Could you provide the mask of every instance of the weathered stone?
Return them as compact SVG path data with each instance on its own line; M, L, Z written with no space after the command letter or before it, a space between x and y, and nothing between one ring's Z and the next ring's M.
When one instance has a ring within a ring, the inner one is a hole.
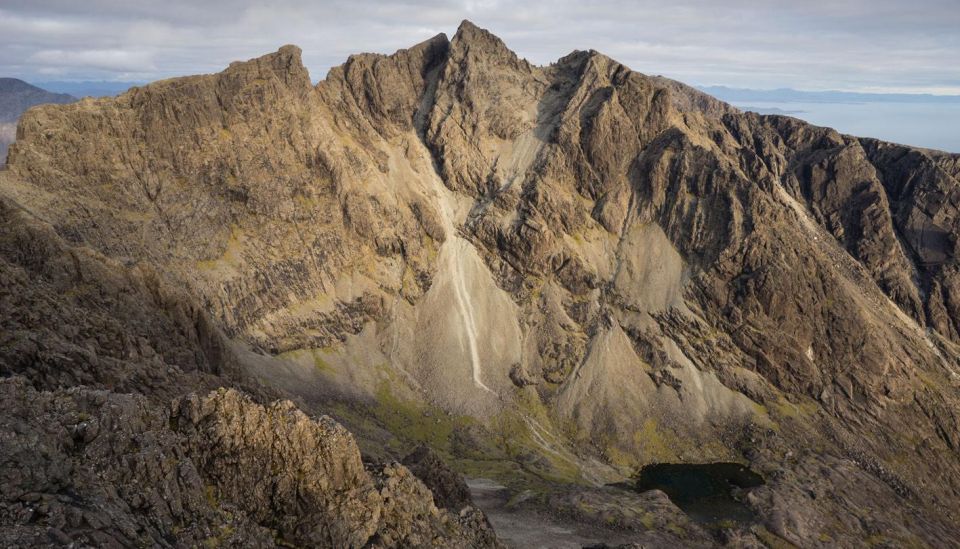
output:
M960 268L957 257L960 157L847 136L786 117L747 114L674 81L639 74L596 52L576 52L540 68L520 59L491 34L465 21L451 40L442 35L395 55L356 55L314 87L293 46L218 73L155 83L111 99L32 109L21 120L8 171L0 173L0 304L0 367L42 389L81 385L143 394L158 403L228 383L262 397L278 393L299 399L315 415L336 395L361 414L388 390L474 419L516 468L534 476L594 483L615 481L650 461L746 461L773 479L751 499L761 524L718 535L748 547L770 536L803 546L857 546L880 534L892 545L948 545L956 539L960 496L960 338ZM250 519L308 544L326 536L341 543L422 544L452 523L477 522L469 511L458 518L427 503L428 489L405 469L391 465L363 474L351 460L356 493L343 503L302 477L281 486L233 483L221 467L262 468L279 464L254 431L221 437L222 417L251 418L279 429L335 431L281 406L263 409L221 396L205 402L234 406L209 415L198 405L185 412L210 442L194 447L196 474L220 479L229 498L251 493ZM64 446L100 445L110 429L101 421L61 432ZM306 465L316 443L293 438L285 448ZM221 464L219 456L235 447L246 451ZM70 475L53 467L49 476L58 482ZM303 492L310 510L288 497ZM150 474L171 474L150 460ZM120 539L105 523L97 532Z

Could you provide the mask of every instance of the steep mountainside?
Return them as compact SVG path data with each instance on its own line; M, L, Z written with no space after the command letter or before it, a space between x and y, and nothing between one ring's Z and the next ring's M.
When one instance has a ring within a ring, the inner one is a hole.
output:
M29 108L36 105L48 103L56 103L61 104L73 102L75 98L66 94L55 94L29 84L20 80L11 78L0 78L0 167L4 164L7 154L7 148L16 138L16 122L22 113Z
M370 546L497 547L497 542L483 515L466 499L438 509L428 488L398 462L363 462L353 436L327 416L313 421L285 400L264 407L231 388L199 396L221 386L235 386L265 402L277 397L236 370L237 359L206 316L144 264L129 268L88 248L69 246L49 226L2 198L0 205L0 424L0 544L5 547L82 545L104 547L139 546L204 546L275 547L281 545L348 547ZM427 480L444 470L435 465L417 470Z
M960 275L957 258L960 157L847 136L791 118L744 113L680 83L635 72L596 52L575 52L544 68L527 64L493 35L465 21L451 40L443 35L392 55L354 55L314 87L293 45L214 74L161 81L112 98L30 109L23 117L0 186L9 213L11 292L18 314L0 349L4 372L22 375L40 390L81 383L169 400L197 385L225 383L256 393L292 397L308 414L330 413L354 432L365 455L388 461L425 442L464 474L495 479L521 495L510 503L516 513L547 509L568 520L653 545L952 546L960 533ZM176 404L169 426L131 425L189 453L196 473L246 513L235 530L274 529L296 542L321 543L316 532L278 518L288 502L244 508L248 468L233 484L219 464L263 447L260 439L211 445L206 434L229 425L235 412L289 418L289 407L258 408L234 392L189 400L213 416L185 428ZM742 496L754 519L701 526L666 518L679 515L669 502L612 488L652 462L719 462L747 464L766 481ZM389 505L390 472L363 472L357 456L351 479L362 509L343 539L390 544L401 538L372 509ZM483 537L482 519L431 510L420 532L443 532L448 523ZM58 390L25 414L82 409L88 389ZM29 304L40 301L82 308L57 332ZM34 333L95 356L102 364L36 346ZM120 326L116 350L84 327L99 321ZM261 465L282 479L304 454L295 453ZM38 280L33 248L47 252L57 269ZM69 271L78 260L98 265L89 276ZM20 224L44 233L43 240L23 240ZM199 537L163 528L182 544ZM178 380L149 385L164 370ZM134 407L141 397L110 395ZM335 429L322 420L308 429Z

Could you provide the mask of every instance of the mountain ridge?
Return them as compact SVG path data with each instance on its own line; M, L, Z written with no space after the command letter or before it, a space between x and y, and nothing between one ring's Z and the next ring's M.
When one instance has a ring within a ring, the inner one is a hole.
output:
M48 103L68 103L77 99L67 94L52 93L14 78L0 78L0 122L15 122L26 109L37 104Z
M573 485L601 500L615 496L595 485L621 481L649 462L726 461L745 462L769 478L747 498L759 521L708 536L691 524L671 543L761 539L765 534L803 546L855 545L877 535L893 543L950 544L960 483L958 398L957 201L960 158L847 136L789 118L744 113L680 83L636 73L597 52L574 52L551 66L537 67L519 59L497 37L465 21L451 40L442 35L391 55L357 54L314 87L295 46L208 75L161 81L112 98L28 110L0 181L3 196L50 223L56 237L122 264L147 268L184 293L224 336L241 372L313 412L335 410L369 455L396 455L383 433L430 443L460 470L542 494L533 502L551 509L569 508L555 487ZM662 531L633 524L638 538L665 544ZM579 520L601 522L600 511L585 509ZM425 417L438 418L436 431L422 426Z

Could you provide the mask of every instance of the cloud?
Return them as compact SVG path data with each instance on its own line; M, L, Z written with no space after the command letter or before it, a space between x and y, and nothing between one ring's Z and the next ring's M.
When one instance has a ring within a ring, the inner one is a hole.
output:
M304 60L316 80L352 53L370 51L387 53L409 46L440 32L451 34L465 17L501 36L516 52L538 64L550 63L574 49L597 49L642 72L667 75L695 84L812 89L940 91L960 94L960 32L960 13L954 0L887 0L781 1L729 0L721 4L710 0L597 0L590 2L567 0L509 2L502 0L337 0L321 1L278 0L273 2L210 0L121 1L117 0L4 0L0 12L0 42L5 54L0 60L0 75L34 79L52 72L76 80L131 78L150 79L220 70L231 61L259 56L286 43L296 43L304 49Z
M148 72L157 69L152 60L153 52L143 51L112 49L104 50L81 50L77 51L59 50L40 50L33 53L26 59L27 63L38 68L54 69L62 71L71 66L82 66L97 70L126 73L135 72Z

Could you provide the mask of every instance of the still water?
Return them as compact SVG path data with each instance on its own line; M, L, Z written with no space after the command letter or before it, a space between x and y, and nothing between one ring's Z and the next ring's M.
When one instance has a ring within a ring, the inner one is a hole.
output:
M798 118L819 126L831 127L843 133L864 137L872 137L896 143L960 153L960 103L904 103L882 102L845 103L766 102L732 102L735 107L765 114L782 114Z
M666 493L672 502L698 523L709 525L730 521L749 524L756 519L754 512L742 499L747 491L764 484L764 479L746 466L736 463L719 462L698 464L674 463L659 463L643 467L633 489L641 492L657 488Z

